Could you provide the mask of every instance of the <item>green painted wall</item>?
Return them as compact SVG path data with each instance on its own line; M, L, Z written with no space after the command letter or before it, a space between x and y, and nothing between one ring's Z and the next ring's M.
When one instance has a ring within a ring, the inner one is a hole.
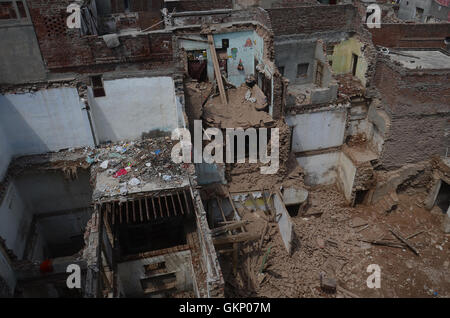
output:
M363 44L355 37L353 37L342 42L334 47L332 58L332 66L334 74L341 74L350 73L352 70L352 54L358 55L358 61L356 71L356 77L361 80L362 83L365 87L366 81L365 75L368 67L367 62L361 52L361 48Z

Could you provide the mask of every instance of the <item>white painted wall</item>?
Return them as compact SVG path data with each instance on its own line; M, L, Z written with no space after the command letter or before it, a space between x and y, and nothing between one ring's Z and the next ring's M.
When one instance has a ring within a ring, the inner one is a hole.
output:
M16 283L16 278L14 272L12 268L8 262L5 256L0 251L0 278L4 279L9 289L10 293L13 293Z
M353 186L356 173L356 167L347 155L340 151L339 161L338 168L337 166L339 181L342 186L345 197L349 202L351 199Z
M0 236L7 241L5 243L9 249L13 250L14 254L20 259L23 255L27 237L32 219L32 213L23 200L19 192L15 183L11 182L7 190L6 195L0 205Z
M34 214L40 214L89 207L91 202L92 191L89 184L89 173L79 171L77 178L73 180L66 179L62 172L36 173L28 173L20 176L15 179L15 183L23 199L29 207L32 207Z
M289 214L282 200L278 194L273 195L274 207L277 215L280 215L277 221L280 233L286 249L289 254L291 253L292 249L292 242L294 235L293 224Z
M286 120L289 126L294 127L292 139L292 151L297 152L301 152L320 149L324 149L338 146L343 144L346 122L346 113L345 109L338 110L300 114L293 116L288 116Z
M124 294L128 297L144 297L144 292L142 288L140 280L146 278L144 266L150 264L165 262L167 273L175 272L176 278L176 287L178 291L188 291L193 289L193 283L192 279L193 275L192 270L191 251L182 251L175 253L167 254L150 258L135 260L118 264L118 274Z
M13 154L6 136L1 126L0 127L0 180L2 180L7 170Z
M64 88L42 90L32 93L0 95L0 125L3 129L13 155L22 155L43 153L72 147L93 146L93 141L86 113L79 98L76 88Z
M175 94L175 87L172 77L145 77L143 78L127 78L104 81L105 97L93 97L92 88L88 89L88 97L97 136L99 142L129 140L140 138L142 134L157 130L169 132L178 127L179 117L177 104Z
M301 165L305 172L305 182L307 185L328 184L332 184L336 183L337 173L336 173L340 155L340 152L333 152L329 153L321 154L310 156L298 157L297 162Z

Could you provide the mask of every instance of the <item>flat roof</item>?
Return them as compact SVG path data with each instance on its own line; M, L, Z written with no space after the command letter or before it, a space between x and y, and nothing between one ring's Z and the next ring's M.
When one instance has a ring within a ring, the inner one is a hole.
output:
M403 67L410 69L450 69L450 56L447 55L438 50L397 50L389 52L389 57L393 60L401 63Z

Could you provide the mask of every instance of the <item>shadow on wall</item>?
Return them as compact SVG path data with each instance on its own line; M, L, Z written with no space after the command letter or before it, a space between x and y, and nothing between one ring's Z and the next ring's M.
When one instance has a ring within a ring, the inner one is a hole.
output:
M30 93L0 95L0 122L13 155L25 155L43 153L74 147L93 146L93 142L86 113L82 111L82 106L76 88L53 88Z
M31 153L40 153L49 152L50 150L46 143L44 141L29 124L25 118L9 100L7 97L0 95L0 123L5 134L7 143L8 143L13 155L24 154L24 152Z

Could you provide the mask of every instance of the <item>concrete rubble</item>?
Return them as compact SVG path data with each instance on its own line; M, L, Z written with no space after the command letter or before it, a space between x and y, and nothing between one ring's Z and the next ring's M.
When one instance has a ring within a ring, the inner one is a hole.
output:
M359 0L337 4L309 1L152 1L152 7L139 0L126 9L93 1L81 1L81 27L69 30L58 12L65 12L69 0L56 0L50 10L43 0L27 0L25 16L14 1L1 16L0 38L2 57L0 69L0 297L173 298L207 298L240 297L282 298L450 297L449 265L450 201L449 119L450 109L450 52L447 22L441 19L445 6L427 8L423 17L413 16L402 4L379 3L384 20L380 28L369 28L362 21L369 3ZM230 129L244 129L248 136L233 142L231 162L210 162L201 156L212 138L206 132L209 128L224 133ZM184 162L174 161L174 148L180 145L181 132L191 136L191 143L201 145L200 161L193 162L199 149L188 149ZM367 282L370 264L382 268L382 288L370 288ZM66 269L73 265L80 269L80 288L68 288ZM265 148L272 155L278 151L276 173L262 174L273 162L263 161ZM257 162L251 162L252 148L257 150ZM240 162L234 150L245 150ZM268 135L251 134L254 130Z

